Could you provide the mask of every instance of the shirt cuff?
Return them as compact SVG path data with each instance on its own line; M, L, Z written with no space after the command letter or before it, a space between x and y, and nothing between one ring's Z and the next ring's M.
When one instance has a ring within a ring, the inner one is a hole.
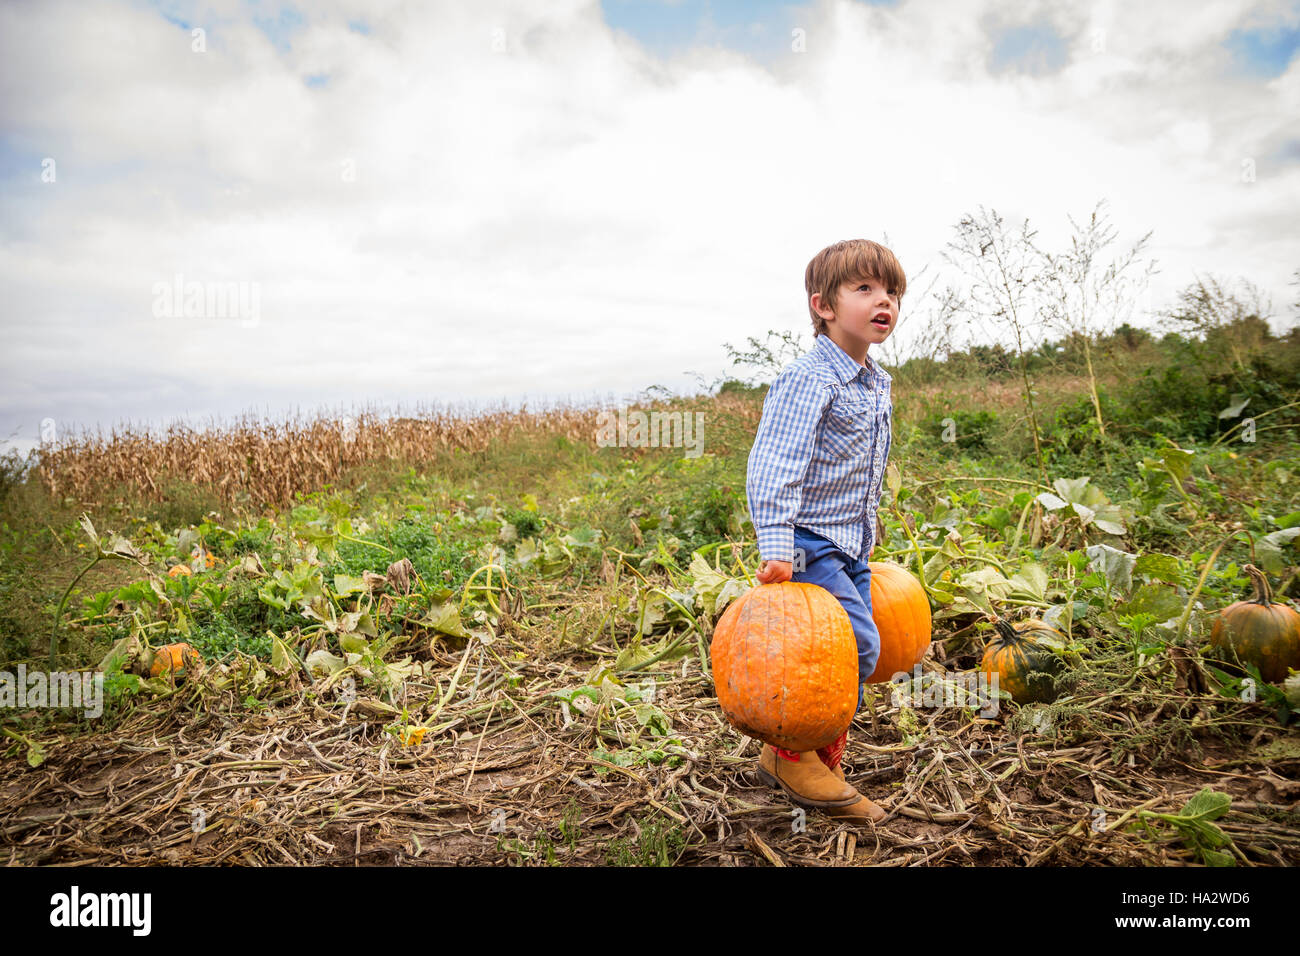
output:
M757 529L757 537L760 554L764 560L781 561L789 563L793 562L794 540L794 533L793 526L784 525Z

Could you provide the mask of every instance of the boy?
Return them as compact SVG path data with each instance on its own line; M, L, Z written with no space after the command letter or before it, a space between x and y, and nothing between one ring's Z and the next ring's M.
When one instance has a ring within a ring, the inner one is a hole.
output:
M818 253L807 266L805 281L814 331L814 348L785 368L769 388L748 465L747 496L763 562L757 577L761 584L799 581L817 584L832 592L848 613L858 645L860 688L876 667L880 640L871 616L869 557L874 546L876 511L891 443L891 376L868 357L869 347L884 342L894 329L907 280L893 252L870 240L839 241ZM797 804L820 808L835 816L879 821L886 812L847 783L840 763L848 730L836 742L816 752L794 753L763 744L758 775L772 786L780 786Z

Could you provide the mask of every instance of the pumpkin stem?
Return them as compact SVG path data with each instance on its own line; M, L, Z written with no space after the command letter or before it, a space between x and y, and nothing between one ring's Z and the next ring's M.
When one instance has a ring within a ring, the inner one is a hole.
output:
M1010 623L999 617L994 617L993 622L994 626L1000 638L1004 642L1018 642L1022 639L1021 636Z
M1267 607L1274 603L1271 599L1271 589L1262 571L1252 564L1247 564L1243 568L1251 579L1254 586L1254 595L1253 602L1262 606Z

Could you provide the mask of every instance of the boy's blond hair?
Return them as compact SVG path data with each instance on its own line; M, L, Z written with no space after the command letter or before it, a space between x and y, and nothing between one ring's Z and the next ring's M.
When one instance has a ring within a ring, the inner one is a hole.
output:
M896 289L900 301L906 290L906 278L903 268L891 250L871 240L845 240L826 247L813 257L806 269L805 282L815 337L827 333L826 321L814 311L811 305L811 295L820 293L823 304L836 304L840 285L849 281L855 282L871 278L883 281L888 288Z

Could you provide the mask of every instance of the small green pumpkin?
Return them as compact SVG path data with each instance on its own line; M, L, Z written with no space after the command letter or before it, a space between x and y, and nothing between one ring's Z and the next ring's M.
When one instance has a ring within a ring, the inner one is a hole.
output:
M1024 622L1018 628L999 618L994 618L996 635L986 648L981 664L981 670L990 682L997 675L999 689L1007 691L1017 703L1048 703L1056 698L1055 676L1061 671L1061 659L1044 643L1039 642L1044 638L1064 643L1064 635L1042 622L1035 620Z

